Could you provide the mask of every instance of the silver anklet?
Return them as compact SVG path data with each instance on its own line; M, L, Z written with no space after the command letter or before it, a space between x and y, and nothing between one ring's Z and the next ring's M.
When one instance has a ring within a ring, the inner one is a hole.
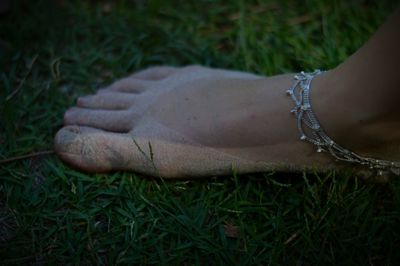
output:
M313 144L317 147L317 152L329 152L337 160L360 164L368 167L378 175L382 175L391 173L396 175L400 175L400 162L395 162L384 160L369 158L361 156L339 145L334 141L325 133L317 119L311 107L310 100L310 91L312 79L317 75L318 75L324 72L316 69L314 72L308 73L302 72L294 76L295 83L291 88L287 90L287 94L293 99L295 106L290 112L296 116L298 129L300 133L300 140L309 142Z

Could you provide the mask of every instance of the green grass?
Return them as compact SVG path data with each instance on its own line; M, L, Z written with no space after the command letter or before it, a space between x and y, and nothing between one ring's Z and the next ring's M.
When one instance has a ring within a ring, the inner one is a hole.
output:
M54 154L13 161L0 165L0 265L84 264L136 264L209 265L396 265L400 260L400 180L384 184L368 184L351 176L271 173L240 176L216 177L200 180L162 181L127 172L104 174L87 174L76 171L63 164ZM148 66L165 64L179 66L193 63L255 72L266 75L317 68L328 69L334 67L359 48L393 10L399 1L222 1L201 0L193 1L138 1L118 1L110 6L96 1L13 1L13 7L9 13L0 17L0 160L52 149L52 137L61 126L63 112L74 103L77 96L92 92L111 81ZM8 96L18 87L18 92L7 101Z

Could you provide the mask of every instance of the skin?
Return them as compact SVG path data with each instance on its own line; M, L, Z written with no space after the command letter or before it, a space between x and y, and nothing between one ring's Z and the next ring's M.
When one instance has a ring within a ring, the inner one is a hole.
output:
M354 169L364 171L352 165L338 163L328 154L316 153L313 145L300 141L295 119L290 112L294 102L284 93L293 83L294 73L268 77L241 72L195 66L178 68L165 66L146 69L118 81L92 95L79 98L76 106L71 108L65 113L64 126L55 136L55 150L62 160L79 169L91 172L102 172L114 170L131 170L145 174L161 176L165 178L196 177L230 174L233 170L239 173L266 171L289 171L312 170L322 171ZM338 67L316 77L312 84L311 99L314 110L323 128L338 143L360 154L383 159L400 161L400 124L397 100L400 95L396 80L400 69L399 36L400 16L398 10L363 47Z

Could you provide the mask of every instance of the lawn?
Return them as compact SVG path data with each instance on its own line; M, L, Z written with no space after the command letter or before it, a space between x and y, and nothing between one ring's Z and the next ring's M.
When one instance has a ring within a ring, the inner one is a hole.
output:
M137 70L154 65L182 65L196 64L247 71L268 75L294 71L333 68L360 47L396 7L400 1L325 1L321 0L299 1L192 0L80 1L15 1L7 14L0 15L0 265L94 264L255 265L398 265L400 258L400 179L384 184L372 184L349 175L338 175L335 171L325 175L309 174L262 173L240 176L234 173L225 177L211 177L201 180L165 180L143 176L130 172L117 172L105 174L87 174L68 167L52 153L53 136L62 125L63 112L74 103L77 97L89 93Z

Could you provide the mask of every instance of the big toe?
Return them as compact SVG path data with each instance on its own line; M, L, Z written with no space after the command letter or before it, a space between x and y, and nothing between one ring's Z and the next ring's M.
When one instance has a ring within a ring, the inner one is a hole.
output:
M66 126L59 130L55 136L54 147L56 152L62 160L75 167L88 172L103 172L113 170L126 170L131 168L138 163L144 163L142 159L136 154L132 154L132 139L128 134L114 133L88 127L76 126Z

